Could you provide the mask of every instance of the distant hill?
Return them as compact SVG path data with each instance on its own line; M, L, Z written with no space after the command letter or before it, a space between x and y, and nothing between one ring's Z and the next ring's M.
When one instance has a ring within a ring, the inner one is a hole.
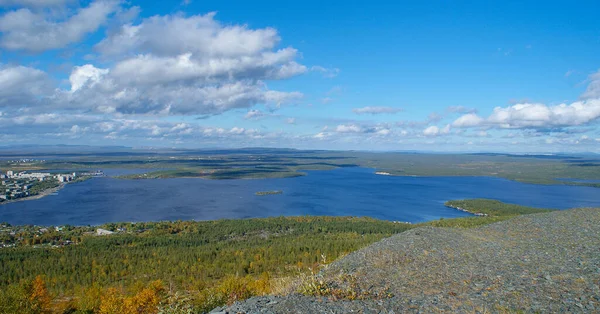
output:
M141 155L169 154L184 155L223 155L238 154L242 155L255 154L290 155L291 154L309 154L323 151L315 150L301 150L286 148L263 148L259 147L239 148L232 149L226 148L198 148L196 149L190 148L142 147L112 146L69 145L18 145L0 146L0 157L4 157L37 156L37 155L66 157L71 156L75 157L80 156L118 156Z
M130 152L131 154L133 152L131 147L119 146L99 146L77 145L11 145L9 146L0 146L0 156L5 157L15 156L13 157L43 155L67 156L71 155L75 156L95 154L93 155L110 153L110 154Z

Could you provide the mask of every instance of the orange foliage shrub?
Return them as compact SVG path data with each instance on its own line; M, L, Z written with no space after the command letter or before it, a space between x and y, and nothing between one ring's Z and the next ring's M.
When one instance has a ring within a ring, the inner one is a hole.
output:
M164 292L163 283L159 280L153 282L147 287L140 290L139 292L132 296L127 296L115 288L110 288L102 295L99 310L99 314L149 314L158 313L158 306L162 298L162 293Z

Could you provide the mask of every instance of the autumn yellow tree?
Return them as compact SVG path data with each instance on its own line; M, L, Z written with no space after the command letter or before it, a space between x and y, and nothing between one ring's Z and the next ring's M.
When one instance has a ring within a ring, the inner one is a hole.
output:
M139 314L146 313L150 314L158 312L158 306L161 300L162 295L161 295L164 290L162 281L158 280L157 281L151 282L148 287L144 288L133 296L125 299L124 304L124 313L131 314Z
M104 294L102 295L99 310L99 314L120 314L124 313L124 307L123 300L124 298L121 292L115 288L108 288Z
M37 313L51 313L51 307L50 309L52 299L48 292L44 279L39 275L34 279L29 288L29 299L31 306L32 312Z
M85 288L80 288L76 295L76 308L81 311L88 313L92 312L97 313L99 309L104 291L99 284L93 284L92 286Z
M122 292L115 288L109 288L102 296L98 312L101 314L150 314L158 312L158 307L163 296L164 289L162 281L159 280L151 282L147 287L142 288L139 292L132 296L125 296Z

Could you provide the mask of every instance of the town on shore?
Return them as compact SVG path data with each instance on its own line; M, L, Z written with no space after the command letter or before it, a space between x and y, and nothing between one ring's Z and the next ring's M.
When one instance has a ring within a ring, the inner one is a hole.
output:
M79 173L75 172L69 173L58 173L54 174L46 172L35 172L21 171L17 172L9 170L4 173L0 171L0 203L8 201L13 201L33 196L38 195L42 192L58 188L62 185L70 182L77 181L93 176L99 176L103 175L102 171L89 172Z

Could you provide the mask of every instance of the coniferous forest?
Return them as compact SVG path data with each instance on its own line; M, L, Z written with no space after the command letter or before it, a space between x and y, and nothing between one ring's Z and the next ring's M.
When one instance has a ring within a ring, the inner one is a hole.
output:
M367 218L343 217L282 217L276 218L198 222L188 221L141 223L112 223L100 227L115 233L108 235L97 235L93 227L64 227L60 228L14 227L4 223L1 241L8 247L0 249L0 313L148 313L171 310L182 312L182 308L195 312L206 311L223 304L284 288L286 279L317 270L319 266L383 238L410 228L409 224L388 222Z

